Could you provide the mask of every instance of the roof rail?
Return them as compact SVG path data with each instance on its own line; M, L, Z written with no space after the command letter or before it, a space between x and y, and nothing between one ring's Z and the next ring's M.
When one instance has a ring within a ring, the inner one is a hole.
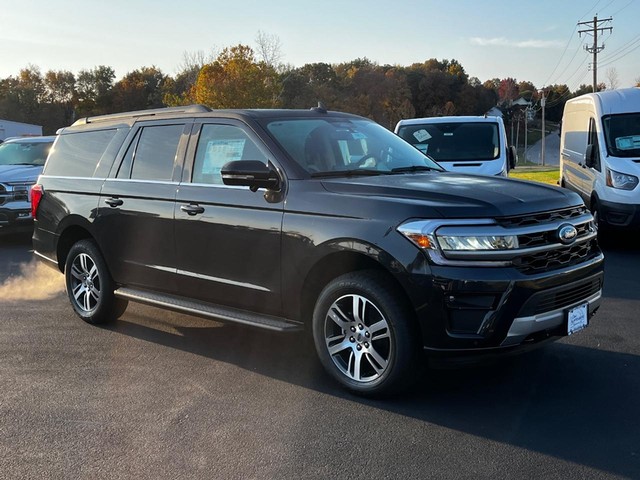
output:
M162 114L203 113L210 112L211 109L203 105L197 104L192 105L175 107L169 107L143 110L110 114L88 117L82 118L73 123L72 126L83 125L91 123L121 119L151 116Z

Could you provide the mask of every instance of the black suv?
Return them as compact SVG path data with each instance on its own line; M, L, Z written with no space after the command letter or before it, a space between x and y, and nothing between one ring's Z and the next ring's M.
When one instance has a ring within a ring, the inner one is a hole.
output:
M603 259L592 217L577 195L561 188L507 179L447 173L425 155L389 131L368 119L318 108L307 110L210 110L202 105L85 118L61 131L31 197L36 215L34 245L37 256L65 273L68 295L75 312L89 323L102 323L122 315L129 300L202 316L285 332L310 327L322 365L343 385L355 392L370 394L396 390L410 382L423 352L456 354L499 353L582 330L601 302Z

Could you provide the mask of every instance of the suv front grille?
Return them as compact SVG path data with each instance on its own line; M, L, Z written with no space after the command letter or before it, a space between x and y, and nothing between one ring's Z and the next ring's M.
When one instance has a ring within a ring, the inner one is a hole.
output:
M577 302L583 301L596 294L602 289L603 278L600 273L599 275L577 282L571 284L553 288L534 294L525 302L517 316L530 316L542 314L574 305Z
M514 259L513 263L516 268L522 272L528 274L532 274L567 267L581 263L587 259L595 252L599 251L595 245L595 240L573 245L569 247L565 247L555 250L542 252L537 254L523 256Z
M0 205L4 205L10 202L16 201L21 202L29 201L29 184L24 184L6 185L0 184Z
M504 238L517 237L517 245L487 249L452 249L430 250L432 258L437 263L461 266L473 265L491 267L506 267L511 266L528 275L537 274L564 268L583 263L601 255L597 240L597 234L591 213L582 205L565 209L539 213L480 220L476 223L472 220L434 222L432 233L436 238L458 237L477 238ZM575 235L570 238L561 238L561 234L573 233L566 230L567 225L575 228Z

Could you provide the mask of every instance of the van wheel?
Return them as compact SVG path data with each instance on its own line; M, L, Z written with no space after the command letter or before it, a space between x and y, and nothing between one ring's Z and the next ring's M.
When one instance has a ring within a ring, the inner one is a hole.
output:
M418 351L417 338L410 310L400 301L403 297L396 287L383 275L375 271L363 271L343 275L330 282L319 295L313 314L313 333L316 349L323 366L335 379L352 392L363 395L377 395L400 391L410 385L413 375L417 371Z
M601 212L601 208L598 201L595 197L591 199L590 206L590 210L594 219L594 223L596 227L598 236L598 240L602 245L606 244L607 226L603 220Z
M65 265L65 279L67 293L71 304L76 314L85 321L92 324L101 324L117 318L123 314L127 305L127 301L114 297L114 291L115 285L109 273L103 258L94 242L90 240L81 240L73 245L70 250Z

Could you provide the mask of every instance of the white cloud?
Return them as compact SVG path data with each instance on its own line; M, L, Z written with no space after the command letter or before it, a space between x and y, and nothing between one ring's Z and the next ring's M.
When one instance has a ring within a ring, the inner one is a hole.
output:
M500 46L520 48L555 48L562 47L562 42L554 40L535 40L535 39L520 41L513 41L503 37L486 38L478 37L473 37L469 40L472 44L482 46Z

